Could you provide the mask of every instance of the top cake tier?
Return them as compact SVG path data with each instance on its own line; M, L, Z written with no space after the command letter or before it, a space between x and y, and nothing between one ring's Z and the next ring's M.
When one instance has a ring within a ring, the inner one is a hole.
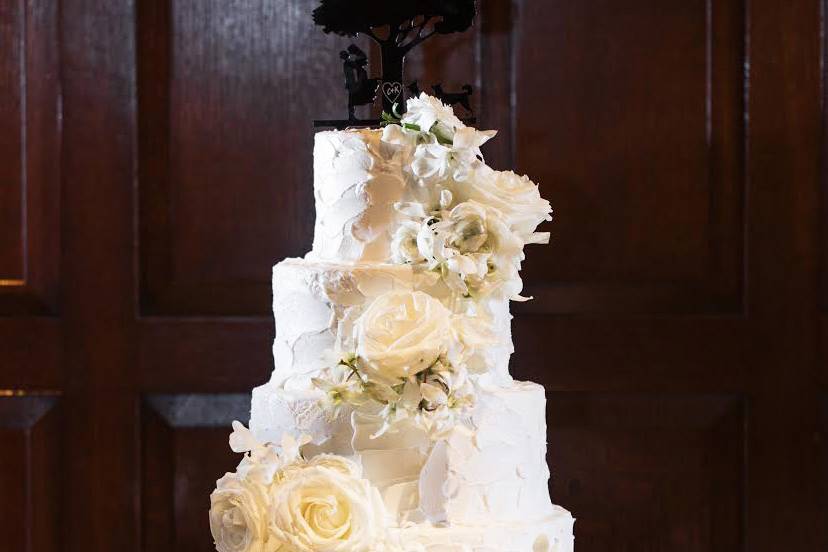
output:
M408 102L408 110L400 122L377 130L324 131L316 134L314 153L314 182L316 217L314 240L308 261L355 265L383 263L411 265L414 270L439 273L453 292L462 297L494 296L511 299L521 299L522 284L519 274L526 244L548 242L549 235L536 231L539 224L551 218L551 209L534 182L513 172L492 170L485 162L480 148L496 134L492 131L481 131L464 125L449 108L433 98L425 96Z
M314 153L314 185L316 209L316 219L313 249L308 258L313 260L351 263L387 261L391 257L390 244L398 218L394 205L399 202L411 200L413 183L407 177L403 168L404 156L400 150L382 141L383 130L349 130L345 131L324 131L316 134Z

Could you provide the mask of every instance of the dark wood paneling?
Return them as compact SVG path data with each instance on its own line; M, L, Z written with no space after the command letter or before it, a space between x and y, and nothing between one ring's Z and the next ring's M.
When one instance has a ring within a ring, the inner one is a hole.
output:
M828 215L828 173L828 111L826 107L828 103L828 71L826 71L825 62L828 58L828 19L824 15L828 10L828 2L821 0L820 3L823 16L820 21L819 47L821 64L819 77L820 81L820 117L819 121L820 143L820 168L819 187L820 193L819 212L819 239L820 253L819 257L820 267L819 281L820 285L819 296L819 307L825 318L828 318ZM828 337L828 333L824 333L825 337Z
M569 1L520 1L515 32L515 166L537 180L558 213L553 230L553 248L529 250L525 273L528 291L538 298L531 309L554 313L737 313L741 311L744 174L744 3L740 2L638 0L622 3L606 0Z
M206 513L209 509L209 495L215 487L216 479L226 472L233 470L240 460L239 456L231 452L227 443L232 420L246 420L249 416L250 394L232 395L150 395L145 398L142 409L142 515L143 551L158 552L169 550L214 551Z
M554 500L569 507L576 518L576 541L579 552L661 550L733 552L744 548L742 517L745 464L744 410L740 399L733 397L703 396L634 395L579 393L553 393L549 395L550 461L553 470L552 489Z
M816 370L816 381L824 388L828 388L828 314L821 314L818 324L819 328L819 352Z
M5 396L0 392L0 464L0 530L3 534L1 549L18 552L58 552L60 543L60 511L61 428L57 406L58 398L51 396Z
M790 541L775 546L804 551L828 549L828 524L817 513L816 502L819 471L813 439L817 413L814 373L818 366L819 230L821 125L821 26L823 19L820 2L795 2L779 3L772 0L751 0L747 19L750 35L749 141L747 155L750 180L747 225L746 273L748 278L746 305L752 327L752 364L744 385L752 391L748 429L749 471L746 481L750 492L747 521L751 549L772 550L780 532L789 536Z
M0 203L0 282L10 283L24 280L25 274L23 246L24 242L23 220L25 175L24 170L25 70L25 3L21 0L11 0L0 5L0 160L0 195L3 199Z
M817 439L820 456L819 460L820 464L820 478L818 494L819 494L819 519L828 519L828 394L822 394L820 397L819 425Z
M228 320L153 318L144 318L140 325L140 335L138 371L142 387L161 391L183 389L196 392L237 392L246 391L267 381L273 366L272 352L273 322L265 319Z
M61 368L61 328L58 320L49 318L22 318L0 317L0 389L60 389L64 383Z
M513 33L514 19L514 11L512 2L503 0L490 0L482 3L478 23L482 37L479 44L480 74L481 81L480 98L479 128L498 130L498 136L483 147L487 163L498 169L512 169L514 157L514 141L512 104L514 83L513 76L513 57L515 37Z
M0 315L19 314L39 314L53 312L56 308L59 230L59 154L60 150L59 91L57 56L57 3L50 0L11 0L0 5L0 199Z
M63 334L63 422L67 436L62 485L65 519L61 552L97 552L134 551L138 537L138 445L139 425L135 359L134 321L136 297L134 233L135 153L135 4L125 0L71 0L52 3L60 8L61 81L63 101L61 171L61 319Z
M171 0L138 4L140 236L142 289L141 304L144 313L247 315L268 313L270 290L269 270L275 259L305 254L312 240L313 211L312 168L313 118L341 116L344 94L329 83L339 81L342 71L335 47L348 41L325 36L310 24L306 6L285 0L206 3L193 0Z
M821 94L820 111L820 149L821 157L820 162L819 195L820 199L819 210L819 292L818 307L820 312L819 329L820 353L817 377L823 389L828 387L828 108L828 73L825 69L825 62L828 58L828 18L823 16L820 22L820 51L822 65L820 73L820 90ZM823 0L821 3L823 15L828 11L828 4ZM825 501L828 502L828 494Z
M743 320L733 317L703 319L698 317L646 318L619 319L609 318L574 318L533 315L517 315L513 327L516 354L512 358L510 369L516 378L540 382L549 388L572 390L690 392L708 392L724 389L739 389L755 374L756 366L750 362L757 346Z
M539 300L517 307L515 375L543 382L550 390L550 453L555 499L577 515L578 550L740 550L825 550L828 484L826 400L814 394L814 380L828 383L828 324L816 312L828 303L828 275L816 262L828 263L828 232L819 229L820 151L824 154L824 29L817 2L733 1L484 0L480 27L468 35L435 39L409 65L409 76L453 86L482 79L480 126L501 131L485 152L494 165L532 174L558 212L553 246L528 250L526 289ZM270 372L269 270L271 263L309 248L312 225L311 118L341 115L343 102L337 49L349 40L320 34L309 22L309 4L277 0L206 2L194 0L9 0L0 7L0 281L0 389L65 389L60 407L37 417L39 397L0 398L0 531L13 550L210 550L206 500L216 478L238 461L226 446L230 420L247 416L248 392ZM24 489L20 472L46 475ZM244 393L240 397L196 396L192 392Z

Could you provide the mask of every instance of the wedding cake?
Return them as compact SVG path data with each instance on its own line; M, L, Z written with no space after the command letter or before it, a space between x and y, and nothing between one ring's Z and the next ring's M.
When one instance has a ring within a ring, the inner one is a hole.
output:
M320 131L315 137L314 164L316 224L312 251L302 259L286 259L273 268L273 308L276 324L272 380L254 390L249 428L235 422L229 446L244 456L236 471L221 478L211 498L210 527L219 552L456 552L566 552L574 550L573 516L549 500L546 455L545 392L539 384L513 381L507 368L512 351L510 301L524 301L519 273L525 244L548 243L549 236L535 230L552 212L530 179L487 167L479 148L496 134L467 127L440 101L424 94L410 100L402 118L389 117L381 130Z

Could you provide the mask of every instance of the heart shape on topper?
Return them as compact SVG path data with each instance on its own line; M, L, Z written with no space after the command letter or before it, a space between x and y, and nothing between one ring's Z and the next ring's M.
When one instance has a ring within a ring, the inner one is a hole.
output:
M402 83L398 82L384 82L382 86L382 91L384 96L392 103L396 102L399 98L402 92Z

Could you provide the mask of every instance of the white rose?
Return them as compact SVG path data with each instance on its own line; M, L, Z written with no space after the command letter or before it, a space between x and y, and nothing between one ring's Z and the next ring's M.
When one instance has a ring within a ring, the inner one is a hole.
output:
M298 474L303 470L309 467L321 467L333 470L352 477L361 477L361 470L358 464L344 457L332 454L323 453L317 455L307 462L299 461L285 468L280 474L282 480L288 479Z
M538 186L526 176L519 176L511 171L496 171L482 164L476 169L473 177L458 193L463 199L472 200L494 208L503 214L505 220L528 244L548 240L548 234L533 234L540 223L551 219L551 208L549 202L541 197Z
M211 532L218 552L265 552L279 549L275 547L268 547L267 513L267 497L262 487L232 474L227 474L217 482L217 488L210 496L211 506L209 515Z
M348 459L338 455L322 453L308 461L308 466L315 467L322 467L336 471L354 477L361 477L361 470L358 464Z
M367 372L382 381L395 381L423 371L436 361L447 350L451 335L451 313L437 300L422 291L409 292L389 292L377 298L355 323L356 353L363 360Z
M386 515L383 503L378 491L367 481L340 469L344 460L336 467L332 467L329 459L292 472L290 476L271 489L270 500L271 506L269 515L272 538L287 545L292 552L374 552L380 549L385 539Z

